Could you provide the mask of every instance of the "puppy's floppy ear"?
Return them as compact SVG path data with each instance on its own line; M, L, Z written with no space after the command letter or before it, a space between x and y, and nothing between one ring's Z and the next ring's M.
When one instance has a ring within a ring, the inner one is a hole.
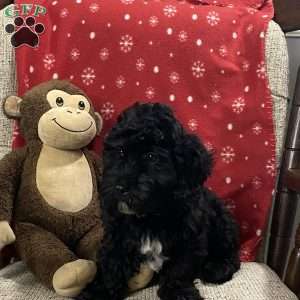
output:
M200 141L198 137L194 135L184 133L184 134L180 142L176 145L175 149L175 153L177 164L178 171L182 180L192 188L196 187L198 185L203 184L210 174L211 172L213 162L212 155L205 147Z

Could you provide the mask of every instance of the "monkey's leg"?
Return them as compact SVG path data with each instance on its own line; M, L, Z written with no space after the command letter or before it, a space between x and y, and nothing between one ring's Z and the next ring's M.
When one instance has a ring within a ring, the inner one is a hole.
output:
M97 257L97 254L100 248L101 241L103 237L103 230L102 226L99 224L95 226L83 236L77 245L75 253L81 258L96 261Z
M96 271L95 263L91 261L78 259L74 253L68 249L66 245L53 234L35 225L28 223L17 223L15 227L17 249L23 261L27 264L30 269L46 286L54 288L59 295L71 297L78 295L85 286L94 278Z

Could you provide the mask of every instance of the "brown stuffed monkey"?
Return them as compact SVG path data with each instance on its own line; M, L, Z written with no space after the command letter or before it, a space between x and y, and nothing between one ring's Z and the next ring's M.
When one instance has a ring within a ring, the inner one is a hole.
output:
M72 297L77 295L94 277L96 272L95 255L99 247L103 232L101 225L98 189L98 183L100 179L100 167L91 153L85 148L94 138L101 129L102 119L94 110L87 96L77 87L66 81L53 80L34 87L21 98L14 96L10 96L4 101L3 108L6 116L19 120L21 131L26 140L26 147L10 152L0 162L0 249L16 240L16 248L21 258L35 275L48 287L52 287L59 295Z

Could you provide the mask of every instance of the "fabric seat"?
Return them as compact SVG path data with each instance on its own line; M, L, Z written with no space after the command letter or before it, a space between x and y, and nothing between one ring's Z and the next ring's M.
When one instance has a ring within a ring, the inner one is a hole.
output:
M279 278L270 268L263 264L255 263L243 263L240 271L236 274L232 280L222 285L204 284L196 280L196 286L206 300L279 300L297 300L297 297L282 283ZM60 300L67 299L58 296L53 292L42 286L28 270L22 262L18 262L0 271L0 300ZM131 300L154 300L159 299L156 295L157 287L152 287L136 293L126 299Z

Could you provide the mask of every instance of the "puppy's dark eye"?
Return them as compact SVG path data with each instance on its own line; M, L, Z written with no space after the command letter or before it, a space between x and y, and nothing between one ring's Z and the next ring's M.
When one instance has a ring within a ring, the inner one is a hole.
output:
M143 159L149 161L153 162L157 160L157 155L155 153L151 152L147 153L143 155Z
M119 152L120 157L123 157L121 158L125 157L125 152L123 148L122 147L118 149L118 154Z
M85 105L84 101L80 101L78 104L78 106L80 110L84 110L85 109Z
M57 96L56 101L57 106L63 106L64 102L63 98L62 97L58 97Z

